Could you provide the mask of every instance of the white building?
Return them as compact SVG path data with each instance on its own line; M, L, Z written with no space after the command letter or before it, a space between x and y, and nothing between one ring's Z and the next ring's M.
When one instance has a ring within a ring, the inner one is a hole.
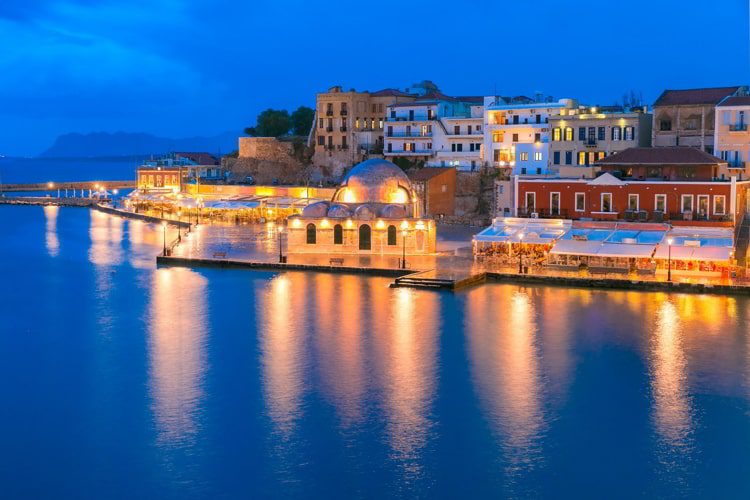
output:
M511 98L494 96L484 98L484 143L485 161L488 166L507 169L514 175L550 175L548 154L550 135L548 120L551 115L558 115L562 109L576 107L577 103L570 99L562 99L556 102L539 102L523 96Z
M483 137L483 108L481 98L469 97L451 97L440 94L429 94L414 102L393 104L387 108L384 154L388 159L401 158L424 162L425 166L453 166L463 170L472 170L480 167L483 160L482 151Z

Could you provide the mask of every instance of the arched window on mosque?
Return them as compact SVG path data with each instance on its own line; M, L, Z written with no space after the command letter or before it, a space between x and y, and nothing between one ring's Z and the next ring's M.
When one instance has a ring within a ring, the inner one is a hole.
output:
M387 242L389 246L393 246L397 245L397 230L395 226L391 224L388 228L387 233Z
M309 244L316 244L316 226L311 223L306 226L306 243Z
M339 245L343 244L343 229L341 224L336 224L334 227L333 232L334 244Z

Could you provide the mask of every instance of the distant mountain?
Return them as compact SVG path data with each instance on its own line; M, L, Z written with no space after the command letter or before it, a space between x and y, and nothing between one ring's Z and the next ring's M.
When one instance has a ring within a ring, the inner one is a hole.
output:
M38 156L42 157L67 158L128 156L133 155L162 155L173 151L194 152L199 151L215 154L219 152L225 154L238 149L238 139L242 132L226 132L215 136L205 137L193 137L177 139L159 137L145 133L131 133L119 132L113 133L97 132L87 134L71 133L58 136L53 145Z

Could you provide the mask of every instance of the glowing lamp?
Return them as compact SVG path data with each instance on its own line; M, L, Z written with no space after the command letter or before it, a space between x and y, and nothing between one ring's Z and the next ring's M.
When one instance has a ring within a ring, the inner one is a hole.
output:
M673 240L671 237L667 239L667 244L671 246L673 244Z
M329 221L327 219L323 219L321 222L321 226L322 228L326 228L329 227Z
M404 190L402 189L398 189L398 190L393 192L390 197L391 198L390 202L393 203L400 204L407 203L408 201L408 197Z
M423 220L422 222L421 220L416 223L416 229L422 230L425 229L425 225Z
M49 189L50 187L50 189L54 187L54 183L52 182L48 182L47 185Z
M407 230L409 227L409 225L407 221L402 221L401 225L401 229L403 230Z
M343 201L346 203L352 203L356 202L356 199L353 192L349 188L345 188L343 192Z
M353 226L353 221L350 219L349 218L346 222L347 228L352 228Z
M301 227L301 222L299 219L295 218L292 221L292 223L293 227L297 228Z
M383 220L378 220L376 224L376 228L381 230L385 228L385 224Z

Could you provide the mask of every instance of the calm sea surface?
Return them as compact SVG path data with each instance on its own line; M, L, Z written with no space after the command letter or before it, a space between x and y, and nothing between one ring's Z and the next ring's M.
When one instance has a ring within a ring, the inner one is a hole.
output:
M53 181L57 182L72 181L94 181L131 180L135 178L135 172L137 167L142 164L144 157L140 156L130 157L94 158L0 158L0 183L37 183Z
M750 494L750 347L748 299L489 285L454 294L388 288L390 280L337 275L298 273L277 274L231 270L155 269L154 258L161 248L161 228L74 208L0 206L0 444L0 482L3 498L116 498L401 497L576 496L608 498L705 496L747 498Z

